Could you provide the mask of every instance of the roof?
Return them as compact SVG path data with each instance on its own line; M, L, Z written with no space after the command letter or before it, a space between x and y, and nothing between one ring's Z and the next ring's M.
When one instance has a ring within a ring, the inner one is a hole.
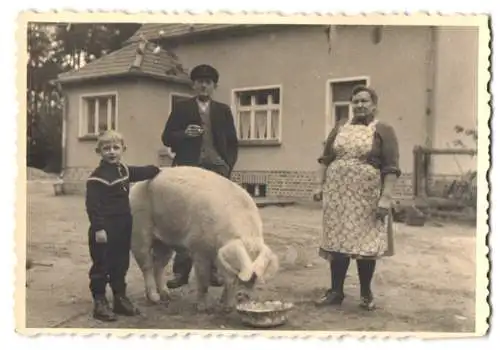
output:
M80 69L62 73L58 77L57 82L64 83L93 79L98 79L122 76L143 76L181 83L190 83L189 77L176 57L167 51L161 48L157 54L153 53L156 47L153 43L137 42L126 45L122 48L103 56L98 59L87 64Z
M247 25L225 24L204 24L174 23L175 24L165 23L154 24L148 23L141 26L138 31L131 36L125 43L129 43L139 41L142 39L151 40L156 40L164 38L169 38L180 37L192 34L211 32L218 30L240 27L240 28L247 27L254 27L257 25Z

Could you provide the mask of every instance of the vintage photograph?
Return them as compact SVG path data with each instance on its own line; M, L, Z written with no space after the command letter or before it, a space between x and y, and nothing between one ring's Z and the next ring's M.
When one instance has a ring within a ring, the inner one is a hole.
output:
M110 14L107 21L85 14L32 15L19 21L20 46L24 53L20 118L26 114L25 233L18 232L18 257L23 265L17 292L18 326L23 329L83 329L286 332L291 335L307 332L377 332L455 334L484 334L487 327L487 212L488 130L489 33L487 17L465 16L416 20L378 16L356 19L311 16L310 23L227 19L209 21L204 19L149 21L146 16Z

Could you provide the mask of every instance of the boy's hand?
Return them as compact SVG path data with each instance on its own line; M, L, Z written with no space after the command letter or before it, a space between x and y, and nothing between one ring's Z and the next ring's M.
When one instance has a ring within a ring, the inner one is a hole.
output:
M96 232L96 238L95 238L97 243L106 243L107 241L107 234L105 230L100 230Z

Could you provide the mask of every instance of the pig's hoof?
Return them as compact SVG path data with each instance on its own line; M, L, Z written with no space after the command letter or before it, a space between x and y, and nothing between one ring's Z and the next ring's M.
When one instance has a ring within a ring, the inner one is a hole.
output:
M232 312L234 308L231 304L226 302L224 303L223 303L219 301L216 306L216 312L219 313L223 314L227 314Z
M160 294L159 294L156 292L151 292L147 293L147 300L151 303L156 304L160 303L161 299Z
M165 290L159 293L159 297L161 301L162 302L166 303L170 302L172 298L171 297L169 292Z

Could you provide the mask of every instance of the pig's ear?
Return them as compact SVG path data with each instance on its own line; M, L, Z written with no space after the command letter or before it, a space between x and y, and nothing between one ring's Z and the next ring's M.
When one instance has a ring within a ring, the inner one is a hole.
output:
M263 281L274 276L277 272L279 268L279 262L277 257L268 246L264 244L263 248L258 256L252 265L252 270L257 276L257 277Z
M233 240L225 245L219 249L218 256L220 262L225 269L232 274L237 275L240 280L247 282L252 278L253 271L252 270L252 263L250 258L243 244L240 240Z

